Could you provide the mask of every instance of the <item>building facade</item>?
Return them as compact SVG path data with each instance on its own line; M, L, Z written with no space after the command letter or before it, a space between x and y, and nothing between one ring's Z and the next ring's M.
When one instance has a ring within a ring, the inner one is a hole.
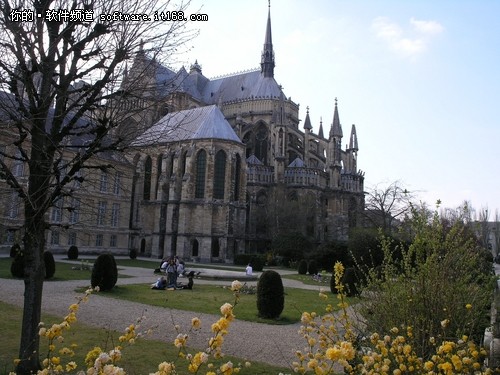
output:
M113 134L129 142L129 150L121 158L115 158L118 167L116 176L95 176L96 182L92 193L82 190L82 199L94 212L85 223L77 223L62 215L61 220L68 220L68 229L57 235L55 229L48 231L48 246L55 250L74 243L84 252L114 251L125 252L134 247L141 254L159 258L175 254L187 259L217 262L231 262L238 253L262 253L268 251L271 241L278 236L300 232L314 244L347 239L350 228L357 225L359 215L364 208L363 174L357 167L358 142L355 125L351 128L346 148L342 148L344 137L336 98L333 110L333 119L326 137L321 123L318 134L314 133L308 110L301 125L298 105L287 96L274 77L275 62L269 13L267 19L260 69L210 79L204 76L200 65L196 62L187 70L183 68L176 72L159 63L141 48L123 79L123 100L107 104L125 112L134 109L136 114L123 123ZM14 241L23 218L13 219L6 206L2 215L4 245ZM125 95L131 86L135 95ZM101 191L103 181L108 181L106 189ZM137 87L142 87L142 95L137 95ZM55 210L53 219L60 220Z

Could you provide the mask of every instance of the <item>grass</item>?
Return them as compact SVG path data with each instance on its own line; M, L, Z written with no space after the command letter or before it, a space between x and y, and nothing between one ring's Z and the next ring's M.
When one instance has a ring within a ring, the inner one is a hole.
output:
M46 282L75 280L88 280L90 284L92 268L95 259L90 260L81 260L76 264L56 261L56 271L54 277L46 280ZM12 258L0 258L0 278L14 279L10 271L10 267L12 262ZM118 274L119 278L124 278L129 276ZM84 269L74 269L77 268L82 268L82 265Z
M118 285L109 292L101 292L101 296L128 300L149 305L195 312L216 313L224 302L232 303L234 298L229 288L230 282L227 287L212 285L197 285L191 290L152 290L149 285L140 284ZM285 288L285 302L284 309L279 319L273 320L259 318L256 303L256 294L242 294L235 310L236 319L259 323L276 324L292 324L300 321L302 311L315 311L319 313L324 311L324 305L318 295L319 291L293 288ZM330 303L336 307L336 301L335 296L330 296Z
M329 290L330 288L330 280L332 275L329 273L324 274L326 275L322 275L322 279L321 282L314 280L312 276L310 275L302 275L297 273L295 274L288 274L281 276L284 278L300 281L304 284L311 285L317 285L319 289L320 287L324 289Z
M141 375L156 372L158 363L174 360L177 356L177 350L172 344L155 340L139 339L134 345L125 347L123 351L123 357L119 364L129 375ZM0 374L5 375L14 370L13 360L18 357L19 335L21 327L22 308L0 302L0 316L2 316L2 340L0 340ZM65 335L65 345L78 344L75 357L71 357L79 366L83 366L85 356L87 352L96 346L109 350L115 346L121 333L104 329L93 328L77 321ZM270 366L270 365L252 361L252 367L243 373L260 374L267 374L290 373L290 369ZM186 363L179 358L176 362L179 374L184 375L189 374ZM60 318L51 315L43 314L42 319L46 325L61 322ZM245 360L227 356L224 361L230 360L234 363L244 363ZM47 349L46 342L42 340L40 347L42 353Z

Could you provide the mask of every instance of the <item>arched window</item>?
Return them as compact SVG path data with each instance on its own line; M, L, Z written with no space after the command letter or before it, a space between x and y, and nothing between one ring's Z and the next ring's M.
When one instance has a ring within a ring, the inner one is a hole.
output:
M220 248L219 239L215 237L216 238L212 238L211 254L212 258L216 258L220 257Z
M233 192L234 197L234 201L239 201L240 189L241 168L241 158L239 154L236 154L235 165L235 173L234 180L235 178L234 189L234 194Z
M268 139L268 131L265 125L261 124L255 133L255 155L259 160L263 162L264 165L267 165L267 161Z
M213 190L214 192L214 199L224 199L225 180L226 160L226 155L224 151L221 150L216 153L215 159L214 174L214 186Z
M160 154L157 159L157 171L156 176L155 193L155 197L157 196L159 187L159 182L161 177L163 165L163 154Z
M186 172L186 168L187 154L188 152L186 151L182 153L181 164L181 176L185 176L184 175Z
M151 192L151 186L152 166L152 159L148 156L145 162L144 175L143 195L143 199L146 200L150 200Z
M199 254L199 244L198 240L194 239L192 243L192 255L193 257L197 257Z
M202 149L198 154L196 160L196 170L195 193L195 198L204 198L205 192L205 188L206 166L206 152Z

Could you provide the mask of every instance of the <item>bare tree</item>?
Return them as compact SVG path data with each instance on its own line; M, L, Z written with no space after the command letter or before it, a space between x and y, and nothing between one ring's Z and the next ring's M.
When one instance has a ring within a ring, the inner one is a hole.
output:
M395 181L387 185L378 184L369 189L366 199L365 208L366 217L374 226L379 227L385 232L390 233L394 226L396 220L400 220L410 213L415 196L415 193L408 190L404 187L400 181Z
M156 61L169 57L196 34L186 28L185 12L188 4L156 0L0 0L0 113L2 140L9 146L0 148L0 174L24 206L23 241L25 258L24 269L25 279L24 308L17 374L35 373L39 366L39 349L38 324L40 320L44 272L42 254L45 249L46 213L62 197L71 195L84 180L79 172L83 169L104 169L112 167L101 155L123 149L123 137L116 129L126 120L138 115L139 111L120 111L120 103L134 97L136 87L143 89L151 82L150 70L146 65L141 73L128 79L125 85L120 80L128 62L139 52L152 54ZM155 15L173 11L182 16L180 20L168 22L155 22ZM16 173L15 165L28 166L25 174ZM141 20L130 20L131 16Z
M489 249L490 244L489 242L490 238L491 228L489 220L490 213L488 207L482 207L478 212L476 221L477 223L477 228L478 236L480 240L481 244L484 248Z
M493 237L494 245L493 243L495 253L494 254L495 256L499 254L500 252L500 214L498 210L499 209L495 210L495 219L494 221L492 231L493 229Z

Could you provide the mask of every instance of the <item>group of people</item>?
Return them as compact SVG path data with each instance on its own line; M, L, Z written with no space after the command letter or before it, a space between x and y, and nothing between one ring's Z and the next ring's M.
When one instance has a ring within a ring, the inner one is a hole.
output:
M155 284L152 287L155 289L178 289L179 287L177 280L179 276L183 276L186 274L185 265L183 261L176 256L170 257L162 259L161 265L159 271L166 274L166 277L164 276L159 277Z

